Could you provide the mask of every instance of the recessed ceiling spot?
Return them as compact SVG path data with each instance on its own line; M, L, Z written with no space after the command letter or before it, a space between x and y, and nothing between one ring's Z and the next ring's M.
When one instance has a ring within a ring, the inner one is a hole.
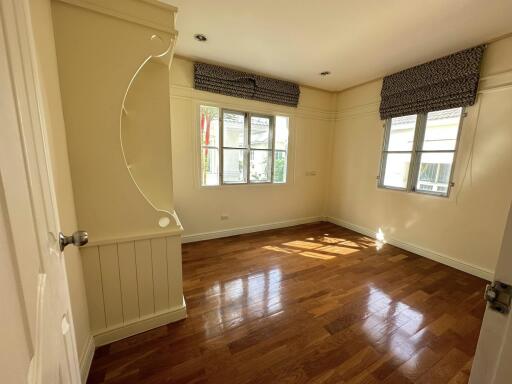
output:
M208 40L206 36L203 34L195 34L194 37L197 41L202 42L206 42Z

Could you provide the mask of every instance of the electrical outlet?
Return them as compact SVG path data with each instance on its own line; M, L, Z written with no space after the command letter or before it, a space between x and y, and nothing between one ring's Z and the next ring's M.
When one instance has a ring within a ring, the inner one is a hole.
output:
M230 217L226 214L222 214L220 217L221 220L228 220L229 218Z

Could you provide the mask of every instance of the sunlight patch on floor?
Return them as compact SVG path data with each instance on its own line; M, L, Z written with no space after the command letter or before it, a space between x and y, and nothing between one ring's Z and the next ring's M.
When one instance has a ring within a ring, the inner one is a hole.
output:
M338 245L349 246L349 247L362 248L366 248L366 246L363 246L359 243L358 243L351 241L345 241Z
M283 245L295 247L303 249L313 249L318 248L322 246L322 244L319 244L311 242L297 240L291 242L283 243Z
M282 253L291 254L299 252L298 250L293 250L284 248L277 246L273 246L267 245L269 246L264 246L261 248L268 250Z
M322 243L334 244L342 242L347 240L341 238L329 237L326 236L319 238L319 241L324 242Z
M306 251L304 252L300 252L299 254L303 256L324 260L329 260L335 258L335 256L322 254L320 253L310 251Z
M350 248L339 246L325 246L323 247L316 250L318 250L324 252L332 253L340 255L348 255L359 251L358 249Z

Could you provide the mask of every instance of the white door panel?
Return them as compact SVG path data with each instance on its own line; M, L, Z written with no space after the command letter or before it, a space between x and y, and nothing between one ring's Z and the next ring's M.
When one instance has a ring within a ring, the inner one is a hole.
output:
M80 377L65 265L58 241L59 224L46 136L45 117L38 78L35 52L29 14L29 0L0 0L0 109L2 121L0 147L0 171L17 270L25 306L25 318L29 328L31 361L27 376L27 382L42 384L69 383L80 383Z
M491 309L488 304L485 313L470 378L470 384L508 384L511 382L512 360L512 323L510 314L501 314ZM508 217L494 279L512 286L512 206L511 208Z

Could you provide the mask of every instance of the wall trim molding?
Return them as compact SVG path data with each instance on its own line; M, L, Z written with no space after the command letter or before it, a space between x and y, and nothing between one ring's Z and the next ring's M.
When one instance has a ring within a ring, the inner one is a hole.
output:
M386 242L394 246L435 261L489 281L492 281L494 276L494 272L480 267L431 250L423 247L396 239L386 237ZM354 231L372 238L375 238L376 231L349 222L338 218L327 216L324 220L329 222Z
M478 92L480 94L504 90L512 89L512 68L496 73L480 77ZM380 99L369 102L360 104L345 108L338 109L335 113L334 118L337 121L349 119L369 114L379 114ZM345 92L344 90L339 93Z
M184 298L182 305L169 309L151 314L132 321L107 328L99 331L93 332L94 342L97 347L111 343L167 324L181 320L187 317L186 306Z
M192 87L175 84L171 84L171 99L174 98L197 101L208 103L209 102L217 104L221 104L227 107L234 108L253 109L263 113L271 114L282 113L286 115L330 121L334 121L336 117L336 111L322 108L308 107L299 105L297 108L274 104L253 100L241 99L236 97L221 95L195 89Z
M379 112L380 101L380 100L375 100L371 102L366 103L357 105L351 107L339 109L336 114L336 121L353 118L353 117L357 117L361 115L370 114L374 114Z
M115 243L119 243L133 241L150 239L166 237L175 236L179 236L183 233L183 229L181 226L163 230L164 231L159 232L157 231L153 232L115 236L94 238L81 248L93 247Z
M201 241L232 236L263 231L274 229L283 228L304 224L322 221L324 220L324 216L313 216L304 218L294 219L278 222L241 227L237 227L228 229L192 234L183 235L182 243L188 243Z
M481 77L479 84L478 93L487 93L501 90L510 89L512 86L512 68L507 70Z
M89 373L94 355L96 345L93 336L89 335L87 342L83 350L79 360L82 383L86 383Z

